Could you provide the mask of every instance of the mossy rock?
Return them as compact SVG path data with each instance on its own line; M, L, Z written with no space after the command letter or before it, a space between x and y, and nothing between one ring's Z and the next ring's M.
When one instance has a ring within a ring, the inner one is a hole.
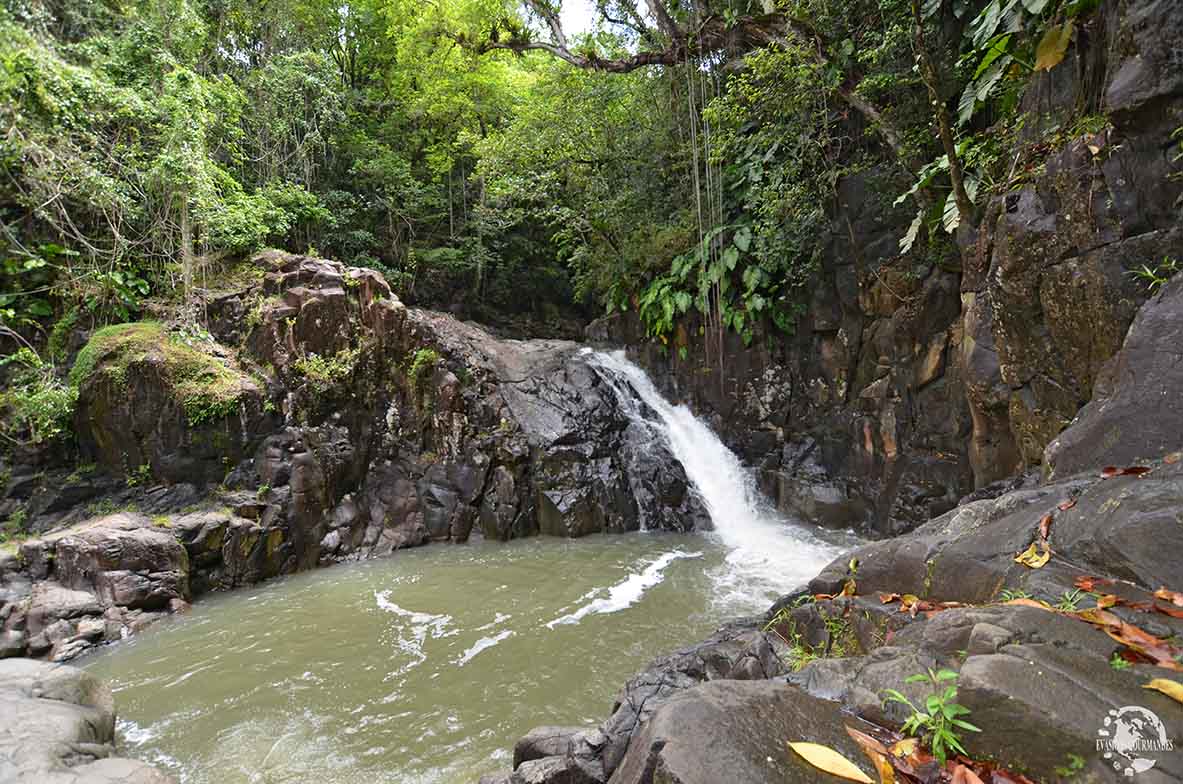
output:
M80 391L75 423L83 453L106 466L130 472L148 464L152 478L202 483L221 479L227 463L238 462L251 448L256 438L268 429L262 392L253 380L228 359L219 355L218 345L171 332L156 321L112 325L96 331L79 355L70 374L70 382Z

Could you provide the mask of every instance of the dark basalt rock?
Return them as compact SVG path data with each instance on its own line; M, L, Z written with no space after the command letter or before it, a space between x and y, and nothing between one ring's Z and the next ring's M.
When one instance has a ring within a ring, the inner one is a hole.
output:
M828 746L850 759L861 759L861 753L844 729L849 720L835 703L816 699L784 683L772 681L718 681L694 687L664 703L635 736L622 763L611 778L612 784L716 784L721 781L737 784L764 784L771 781L809 784L821 780L819 772L788 748L786 740L805 739Z
M1045 462L1050 476L1067 476L1087 469L1098 470L1109 465L1124 467L1183 448L1183 304L1183 278L1170 282L1138 312L1121 350L1100 372L1092 399L1077 415L1072 425L1047 446Z

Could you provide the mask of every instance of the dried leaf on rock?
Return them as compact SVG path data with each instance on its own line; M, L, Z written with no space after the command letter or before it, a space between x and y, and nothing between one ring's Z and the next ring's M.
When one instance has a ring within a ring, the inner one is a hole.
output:
M1018 598L1001 603L1005 605L1016 606L1025 606L1050 611L1054 611L1050 604L1037 600L1026 598Z
M957 764L953 767L951 780L953 784L984 784L981 778L969 768L962 764Z
M1077 504L1077 500L1074 498L1070 498L1060 503L1057 508L1061 511L1066 511L1072 508Z
M1183 683L1168 679L1162 678L1155 678L1143 686L1143 688L1158 691L1170 697L1178 702L1183 703Z
M808 742L787 742L790 748L812 766L836 776L865 784L875 784L875 782L856 765L836 751L828 747L819 744Z
M1142 466L1133 466L1122 468L1114 466L1108 466L1102 469L1101 476L1106 479L1121 476L1140 476L1152 470L1150 467Z
M1098 586L1106 586L1114 584L1114 580L1105 578L1090 576L1078 576L1074 582L1075 587L1087 592L1094 592Z
M1170 602L1175 605L1183 607L1183 593L1172 591L1163 587L1154 592L1155 598Z
M1054 517L1052 513L1047 513L1041 519L1039 525L1039 532L1041 540L1046 543L1049 539L1051 527Z
M1037 543L1032 543L1027 550L1015 556L1014 561L1033 569L1042 568L1050 559L1052 553L1050 548L1045 541L1039 543L1043 552L1037 552Z

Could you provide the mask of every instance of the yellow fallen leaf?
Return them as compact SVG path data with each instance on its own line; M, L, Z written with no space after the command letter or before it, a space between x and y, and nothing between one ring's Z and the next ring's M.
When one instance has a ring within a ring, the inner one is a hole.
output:
M845 581L842 591L838 594L836 598L847 597L852 597L856 595L856 583L852 578Z
M894 767L883 754L880 754L864 749L865 752L872 761L880 778L880 784L896 784L896 779L894 773Z
M865 784L874 784L876 783L852 762L831 748L819 744L807 742L788 742L788 746L812 766L836 776Z
M1183 684L1173 680L1162 678L1155 678L1143 686L1143 688L1158 691L1183 704Z
M918 744L917 738L904 738L892 745L890 751L893 756L903 759L911 756L916 749Z
M1050 560L1051 554L1051 550L1046 542L1041 542L1042 548L1042 552L1037 552L1037 544L1033 542L1027 550L1015 556L1014 561L1030 568L1035 569L1041 568Z

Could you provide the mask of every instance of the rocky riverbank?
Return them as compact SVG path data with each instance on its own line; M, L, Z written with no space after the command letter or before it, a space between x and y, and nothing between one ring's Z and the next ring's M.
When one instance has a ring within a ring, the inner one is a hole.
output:
M0 660L0 713L5 719L0 725L0 781L45 784L174 784L174 780L144 763L114 756L115 713L112 692L95 677L72 667L22 659Z
M1030 479L980 494L906 535L866 545L828 565L806 588L779 601L764 618L738 622L704 643L661 658L625 685L608 719L598 728L539 727L516 744L513 773L486 776L485 784L616 784L817 781L819 774L787 749L786 740L827 744L854 760L864 757L842 726L859 722L899 728L911 711L883 698L893 688L921 705L929 687L905 680L932 667L958 672L959 699L981 733L964 733L963 743L973 757L997 760L1037 781L1117 781L1131 760L1105 758L1096 749L1098 733L1123 706L1143 706L1157 715L1177 744L1183 705L1145 686L1152 678L1175 677L1183 665L1183 616L1169 591L1183 590L1183 452L1183 362L1183 279L1168 284L1139 311L1119 352L1106 367L1094 399L1046 449L1047 480ZM1155 766L1138 774L1141 781L1183 781L1183 754L1154 754ZM1031 546L1047 563L1017 561Z

